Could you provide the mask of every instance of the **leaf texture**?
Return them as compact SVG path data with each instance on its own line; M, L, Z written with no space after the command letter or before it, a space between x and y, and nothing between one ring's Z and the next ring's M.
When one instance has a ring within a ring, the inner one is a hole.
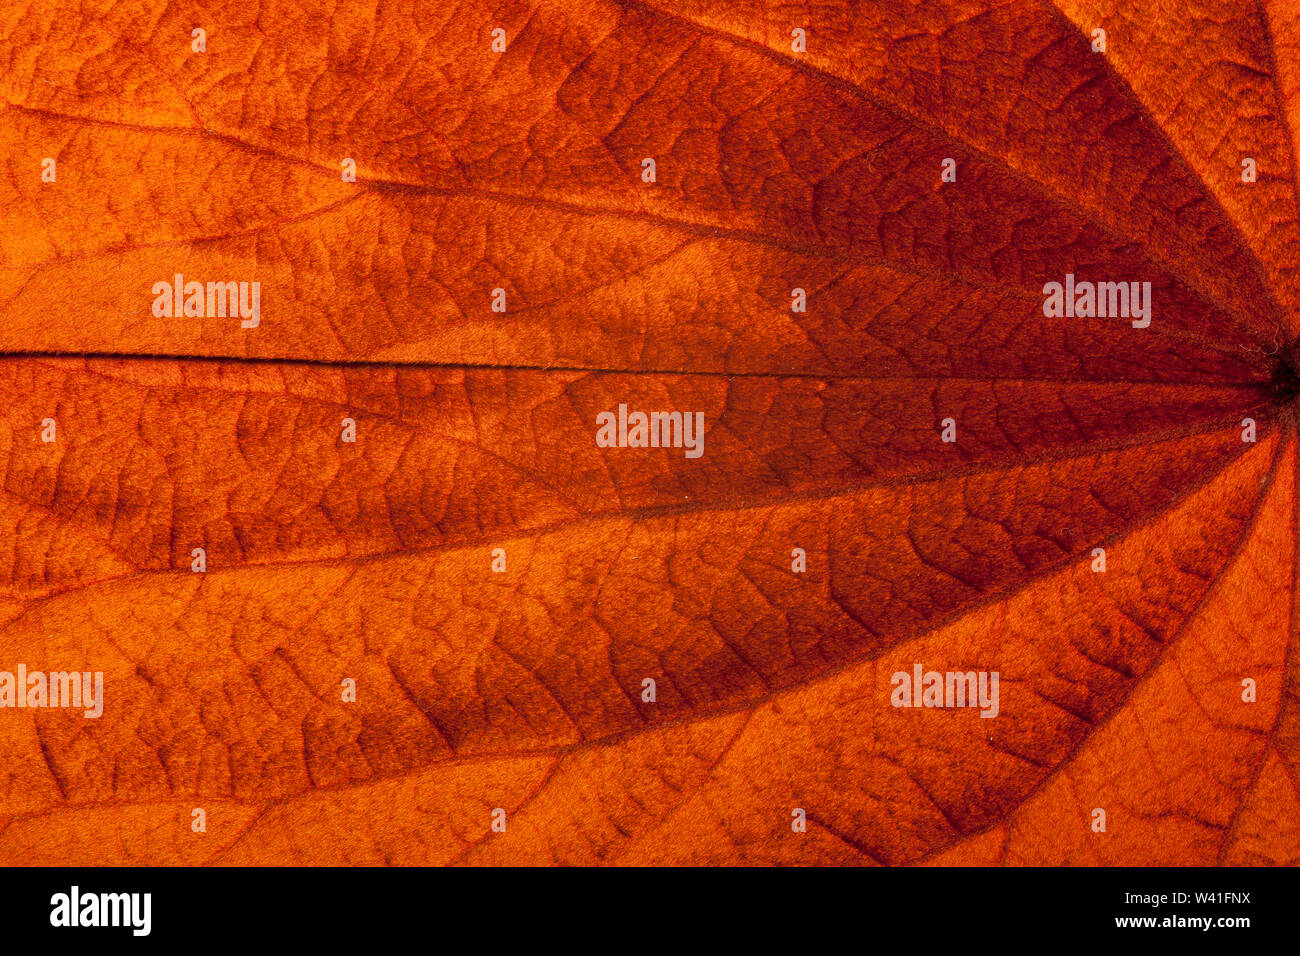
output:
M11 864L571 864L1282 865L1300 861L1300 671L1296 662L1298 312L1300 20L1287 3L944 0L933 3L577 0L379 4L1 0L0 11L0 453L0 670L103 672L103 717L57 708L0 708L0 861ZM1121 319L1044 318L1043 284L1069 275L1152 284L1150 328ZM619 406L703 413L705 449L600 447L596 416ZM1000 674L1000 712L894 706L890 675L929 670ZM260 324L225 315L158 315L153 285L186 279L260 283Z

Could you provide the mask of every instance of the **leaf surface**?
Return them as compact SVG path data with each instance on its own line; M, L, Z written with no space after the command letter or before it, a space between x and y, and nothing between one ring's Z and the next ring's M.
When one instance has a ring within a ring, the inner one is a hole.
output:
M1296 665L1297 277L1300 23L1284 4L1050 2L811 5L692 0L354 4L258 2L38 5L6 0L0 20L0 452L0 669L104 672L103 717L52 708L0 708L0 861L21 864L1284 864L1300 860L1300 674ZM1066 277L1152 283L1154 320L1043 318L1043 283ZM705 453L597 446L596 415L619 407L703 412ZM1000 673L1000 713L892 706L891 674L924 670ZM186 280L260 282L261 320L155 314L153 283ZM808 30L807 52L791 51L791 28Z

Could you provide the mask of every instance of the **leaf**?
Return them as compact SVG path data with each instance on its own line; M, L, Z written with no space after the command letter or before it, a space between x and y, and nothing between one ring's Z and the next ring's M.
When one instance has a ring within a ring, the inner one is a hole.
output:
M1151 2L744 4L729 0L582 0L357 8L233 0L222 4L9 6L0 20L0 135L10 175L0 180L0 388L5 469L0 508L0 670L104 672L103 717L57 708L0 709L0 861L19 864L776 864L1280 864L1300 860L1300 676L1295 663L1297 310L1299 20L1282 5L1205 0L1194 13ZM1067 274L1152 283L1154 321L1044 319L1042 286ZM702 412L705 453L597 446L595 416L618 407ZM1000 673L1000 710L892 707L891 674L924 670ZM260 282L261 319L154 315L154 282Z

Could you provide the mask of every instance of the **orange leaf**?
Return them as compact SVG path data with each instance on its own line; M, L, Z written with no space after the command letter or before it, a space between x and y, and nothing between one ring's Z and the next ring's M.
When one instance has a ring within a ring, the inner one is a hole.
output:
M1300 677L1295 660L1300 276L1295 267L1300 19L1282 4L1097 2L790 5L729 0L580 0L355 8L306 2L2 6L0 138L10 174L0 180L0 446L6 457L0 512L0 862L30 864L827 864L1281 864L1300 860ZM1149 282L1150 327L1123 317L1046 317L1047 282ZM69 706L5 706L5 673L102 673L102 716ZM609 447L598 427L621 408L702 416L701 446ZM965 675L994 697L921 706L924 674Z

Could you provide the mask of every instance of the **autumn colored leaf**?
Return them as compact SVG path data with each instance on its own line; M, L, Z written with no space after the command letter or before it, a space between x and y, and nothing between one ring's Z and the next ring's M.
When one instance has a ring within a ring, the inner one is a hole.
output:
M1296 662L1300 240L1300 14L1284 2L1106 0L793 3L698 0L409 1L379 6L262 0L49 4L0 1L0 451L0 861L9 864L1280 864L1300 862L1300 671ZM102 674L102 714L12 695L22 674ZM674 412L703 430L654 448L600 437L618 410ZM1068 279L1134 289L1122 315L1049 314L1048 286ZM994 699L922 705L926 673L974 675Z

